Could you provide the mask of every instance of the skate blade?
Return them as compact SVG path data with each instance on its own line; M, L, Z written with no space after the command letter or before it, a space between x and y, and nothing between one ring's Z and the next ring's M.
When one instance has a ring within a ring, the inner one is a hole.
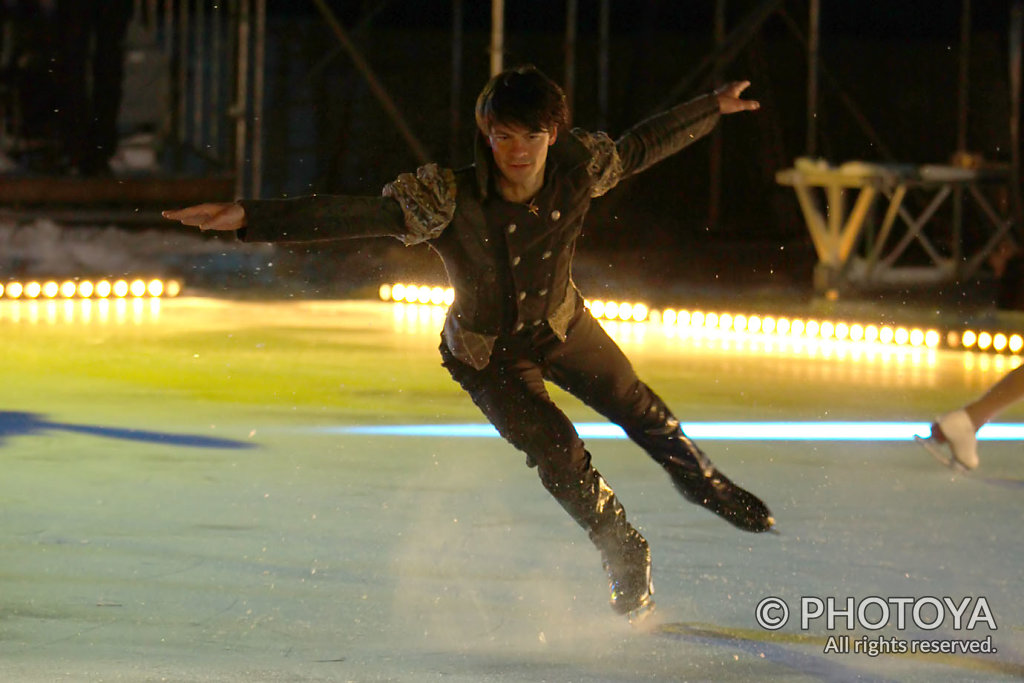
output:
M915 435L914 437L915 441L933 456L940 463L958 473L965 473L969 470L956 460L946 448L939 445L930 439Z
M651 617L655 611L655 603L652 599L648 603L626 614L631 626L638 628L644 628L646 623Z

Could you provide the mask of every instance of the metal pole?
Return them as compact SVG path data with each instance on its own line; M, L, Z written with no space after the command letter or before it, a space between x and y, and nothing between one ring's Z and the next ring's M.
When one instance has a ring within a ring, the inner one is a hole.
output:
M259 199L261 191L263 139L262 138L265 79L266 0L256 0L256 23L254 41L253 73L252 116L253 123L252 134L252 150L250 170L251 175L250 196Z
M178 70L177 79L178 101L177 105L178 128L177 132L179 145L184 146L186 141L187 133L187 110L188 74L190 58L189 51L189 3L184 1L179 3L178 36Z
M204 145L204 121L206 113L205 86L204 72L206 68L206 12L205 3L197 2L194 12L194 52L192 84L192 144L204 156L206 152Z
M491 76L497 75L503 70L504 32L504 0L492 0L492 23L490 53L490 70Z
M1015 224L1020 235L1024 213L1022 205L1020 181L1021 180L1020 137L1021 83L1022 53L1022 34L1024 34L1024 1L1014 0L1011 9L1009 45L1009 59L1011 114L1010 118L1011 182L1010 192Z
M806 155L813 158L817 153L818 84L819 37L820 25L820 0L810 0L808 35L808 71L807 94L807 126Z
M958 103L957 156L962 164L967 148L967 118L969 83L970 49L972 27L971 22L971 0L963 0L961 24ZM952 258L958 273L962 272L963 188L961 184L955 184L952 203L953 212L952 227L953 233L951 243Z
M967 117L969 86L969 77L971 38L971 0L963 0L962 5L961 34L959 68L959 72L957 145L957 152L966 152L967 146Z
M763 0L752 10L737 24L724 42L722 48L704 56L696 67L685 77L670 88L667 95L651 113L659 112L678 102L680 98L690 92L693 85L698 83L698 90L709 87L709 78L702 78L705 72L709 73L715 62L720 60L724 64L730 64L742 49L754 36L771 15L783 9L784 0Z
M163 46L163 50L166 57L170 60L173 52L174 18L173 3L167 0L164 5L164 17L163 21L164 25Z
M453 0L452 37L452 50L450 106L450 133L449 162L455 166L459 150L459 140L461 120L462 71L463 35L463 0Z
M208 122L208 136L211 156L220 162L221 140L221 94L223 86L222 79L222 62L221 58L214 58L211 63L210 86L210 109L211 115ZM217 4L212 8L211 45L212 54L218 56L222 54L222 16L225 10L222 4ZM226 54L231 53L230 48Z
M607 128L609 124L610 114L609 115L610 65L610 0L601 0L599 10L598 74L599 124L601 128Z
M250 29L250 9L249 0L240 0L237 34L236 92L233 110L235 118L235 195L237 200L245 196L245 177L247 146L248 93L248 76Z
M577 32L578 0L566 0L566 12L565 55L565 62L564 89L566 101L570 114L574 111L575 81L575 60Z
M716 229L720 221L720 208L722 168L722 136L720 127L716 127L712 133L709 166L709 199L708 222L711 229ZM714 38L717 52L719 52L725 37L726 0L716 0L714 18ZM716 60L713 72L713 77L716 87L721 80L723 71L721 60Z
M357 68L362 74L368 85L414 153L420 163L427 163L429 159L425 149L419 142L406 123L392 100L369 65L359 52L338 20L336 16L326 4L324 0L312 0L319 10Z

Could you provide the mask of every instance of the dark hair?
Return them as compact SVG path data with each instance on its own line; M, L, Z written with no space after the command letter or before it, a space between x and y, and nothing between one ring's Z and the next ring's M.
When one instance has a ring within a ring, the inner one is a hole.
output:
M567 126L569 115L564 93L558 85L532 65L524 65L503 71L490 79L477 98L475 113L478 129L485 135L489 134L491 126L496 123L515 124L531 131L550 130L555 127Z

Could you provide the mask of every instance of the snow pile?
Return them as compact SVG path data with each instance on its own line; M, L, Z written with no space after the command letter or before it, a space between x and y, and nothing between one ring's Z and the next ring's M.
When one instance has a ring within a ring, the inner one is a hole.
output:
M153 276L168 277L183 277L200 286L236 271L258 273L267 268L273 257L273 248L264 244L242 244L231 237L205 235L193 230L126 229L114 227L63 226L43 217L27 224L0 220L0 278L4 279Z

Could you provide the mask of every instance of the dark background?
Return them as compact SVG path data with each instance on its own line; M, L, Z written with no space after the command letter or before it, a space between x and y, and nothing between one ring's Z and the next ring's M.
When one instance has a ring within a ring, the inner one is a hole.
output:
M746 95L762 102L761 111L725 117L719 128L722 164L719 212L712 210L712 141L707 138L618 187L593 205L580 250L589 265L628 261L657 280L790 282L809 287L816 257L791 188L776 184L775 172L792 166L807 150L807 0L788 0L755 32L717 78L687 79L714 49L713 26L714 0L611 0L609 107L602 113L598 99L598 2L579 0L572 124L617 135L655 111L708 91L717 82L746 79L753 83ZM815 155L835 164L851 160L947 164L956 150L963 0L868 2L821 0L819 96ZM377 195L384 183L420 164L311 0L269 0L260 196L269 198L321 192ZM453 76L453 0L326 0L433 161L457 167L471 161L474 99L489 75L490 1L462 0L464 34L457 81ZM1008 1L972 0L966 149L985 165L1010 162ZM565 82L565 3L558 0L505 0L505 66L532 62L559 82ZM727 34L763 5L763 0L725 0ZM968 248L986 238L987 223L967 204L964 239ZM363 244L329 247L343 254L376 254L380 248ZM941 244L949 216L940 211L929 230ZM614 280L611 269L597 273L595 281ZM910 196L907 205L920 207L927 198ZM1009 204L1005 192L995 200L1001 210ZM145 99L147 92L125 92L126 98ZM676 86L688 79L695 85L680 92ZM172 158L179 150L163 149L164 159ZM189 69L211 69L208 64L190 64ZM453 110L453 88L462 84Z
M592 238L608 248L635 244L639 224L645 237L677 248L710 232L760 239L801 240L804 230L790 190L774 184L774 174L806 152L806 52L778 14L769 19L723 74L723 80L750 79L749 96L763 102L761 112L723 119L724 167L721 220L708 224L709 143L705 141L628 182L594 207ZM960 15L960 1L859 3L826 0L822 3L820 104L818 110L818 155L836 163L853 159L923 163L946 163L956 148ZM264 196L318 191L369 192L418 163L310 3L270 3ZM433 160L457 166L470 161L473 99L487 76L490 2L464 2L466 34L462 53L463 81L458 130L452 132L451 2L394 0L373 14L379 3L330 3L353 32L357 43ZM711 15L714 2L645 1L612 3L609 119L602 122L597 101L597 3L580 2L573 124L617 135L667 103L666 94L714 48ZM967 148L994 162L1008 160L1007 3L974 2ZM506 1L506 66L529 62L564 82L564 3L549 1ZM728 1L728 27L734 27L758 2ZM806 32L806 2L785 3L784 13ZM631 215L632 230L598 229L624 211ZM877 141L868 136L845 103L852 102L877 133ZM692 90L676 99L683 100L701 93Z

